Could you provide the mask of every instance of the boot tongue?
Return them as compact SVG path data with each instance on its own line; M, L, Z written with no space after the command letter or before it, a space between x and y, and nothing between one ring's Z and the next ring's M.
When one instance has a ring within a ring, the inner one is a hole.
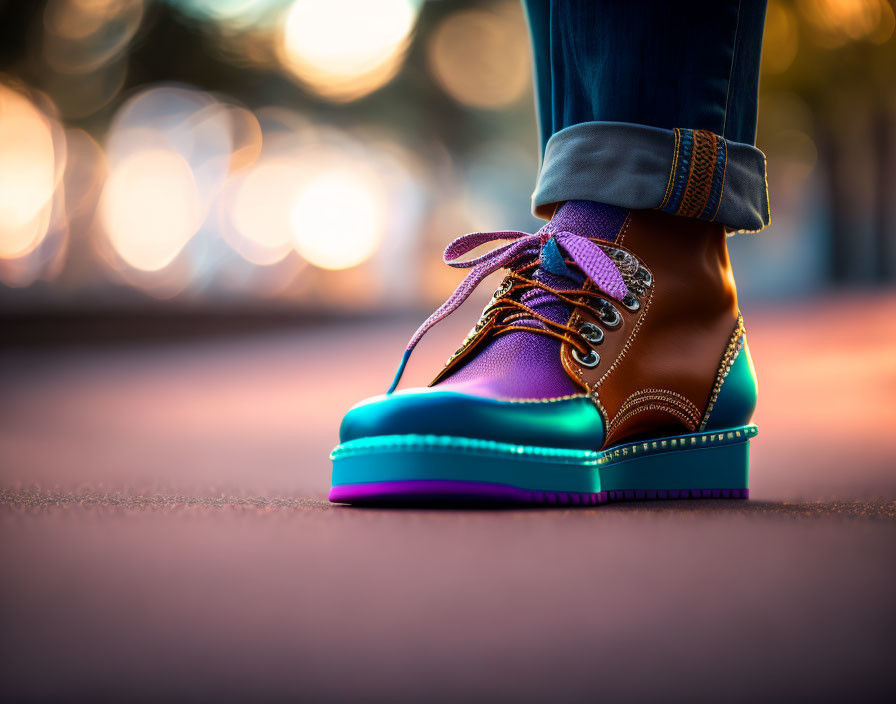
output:
M439 383L437 387L498 398L552 398L577 393L578 389L563 369L560 359L560 340L535 332L516 331L497 336L448 378ZM581 236L614 242L627 216L627 210L590 201L568 201L558 209L553 218L542 230L549 233L570 232ZM572 314L569 306L555 296L541 289L530 289L519 299L539 315L564 325ZM571 278L558 272L558 267L552 266L549 272L543 263L533 274L533 278L552 288L578 288L584 284L584 279L578 272ZM543 327L542 323L532 318L520 318L514 325Z

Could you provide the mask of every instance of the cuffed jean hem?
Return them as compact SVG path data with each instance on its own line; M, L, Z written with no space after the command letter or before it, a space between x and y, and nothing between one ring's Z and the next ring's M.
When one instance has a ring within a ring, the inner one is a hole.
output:
M556 203L571 200L590 200L631 209L658 209L677 215L719 222L734 231L759 231L769 224L770 218L765 155L752 145L731 141L706 130L665 129L623 122L588 122L570 126L554 134L548 141L533 198L533 211L537 217L549 219Z

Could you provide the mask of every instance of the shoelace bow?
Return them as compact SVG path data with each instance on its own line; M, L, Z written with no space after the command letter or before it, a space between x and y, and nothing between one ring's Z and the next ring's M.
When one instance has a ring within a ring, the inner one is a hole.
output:
M429 329L455 311L487 276L517 260L523 259L532 264L539 258L554 273L569 274L561 250L565 252L575 264L596 286L605 295L621 301L629 291L615 262L597 245L587 238L567 231L554 231L549 223L535 234L518 231L480 232L463 235L446 246L443 259L450 267L472 269L454 292L434 313L427 318L410 339L392 384L386 393L392 393L398 384L413 350ZM484 244L500 240L510 242L471 260L457 261L462 256ZM537 282L530 282L573 304L559 291ZM547 322L543 317L519 304L537 319Z

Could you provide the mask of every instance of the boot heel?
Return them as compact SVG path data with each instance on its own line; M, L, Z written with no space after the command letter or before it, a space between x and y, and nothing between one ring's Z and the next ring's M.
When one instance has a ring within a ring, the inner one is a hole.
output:
M690 498L748 498L749 440L757 434L756 426L751 425L714 432L709 432L634 443L607 450L601 459L599 467L601 487L609 500L669 499Z

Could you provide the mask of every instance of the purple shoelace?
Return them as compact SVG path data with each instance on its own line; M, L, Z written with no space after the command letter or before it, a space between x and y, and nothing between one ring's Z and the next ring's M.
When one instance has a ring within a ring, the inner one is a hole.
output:
M418 329L409 341L392 384L386 393L392 393L397 386L413 350L429 329L455 311L486 277L518 260L532 263L539 257L545 262L553 262L555 267L565 268L562 253L565 252L581 271L606 295L617 300L622 300L628 292L622 276L613 260L597 245L588 238L556 227L552 220L534 234L516 231L480 232L463 235L449 244L442 258L451 267L472 269L454 292ZM497 241L510 242L472 260L458 261L461 256L484 244Z

